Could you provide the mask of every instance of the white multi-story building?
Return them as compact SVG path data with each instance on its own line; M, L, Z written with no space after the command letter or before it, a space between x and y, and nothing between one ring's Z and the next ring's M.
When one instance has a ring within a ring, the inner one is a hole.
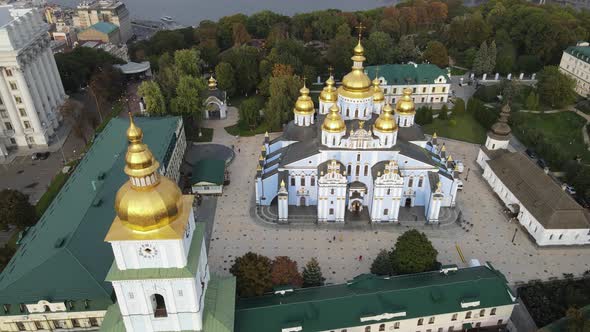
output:
M582 207L542 169L536 165L533 161L521 152L509 151L509 142L511 135L511 130L508 124L508 119L510 112L509 106L505 104L500 115L499 121L493 125L488 135L485 145L481 147L476 161L483 169L483 177L490 185L494 191L507 207L514 212L519 223L529 234L538 246L565 245L590 245L590 213Z
M460 269L453 265L443 266L441 270L393 277L369 275L360 275L344 284L298 289L283 289L277 292L259 297L239 299L236 308L235 331L240 332L295 332L299 331L376 332L380 331L423 332L472 331L484 328L491 330L502 330L508 322L517 302L503 275L488 263L487 265Z
M43 20L41 15L37 9L15 9L10 6L0 6L0 155L7 155L9 148L20 147L47 146L59 125L61 118L59 110L66 97L60 76L51 50L47 24Z
M369 77L377 77L378 80L388 102L394 104L403 96L403 90L407 88L411 89L413 102L419 104L438 104L447 102L451 93L451 81L446 71L433 64L421 64L409 63L407 64L390 64L375 66L369 66L366 71Z
M120 41L124 43L128 41L133 36L131 25L130 13L123 2L115 0L91 0L89 1L84 1L77 6L77 15L73 17L74 26L84 29L86 29L100 22L109 22L119 27Z
M419 206L429 223L438 223L441 207L451 207L455 205L459 181L456 172L439 148L430 144L414 121L416 112L412 90L406 87L394 107L386 101L379 79L370 80L363 68L364 52L360 40L354 51L352 71L343 78L341 86L336 89L333 78L329 79L319 98L319 115L315 116L315 106L309 94L309 90L304 86L294 108L294 121L290 122L281 136L271 141L266 137L259 160L255 186L257 204L264 206L278 204L278 222L288 222L289 210L310 206L317 206L317 219L321 222L344 222L348 217L364 216L373 222L386 223L399 222L400 209Z
M560 71L574 79L576 83L575 90L577 93L584 97L590 96L590 44L587 42L582 42L574 46L569 47L564 51L559 65Z

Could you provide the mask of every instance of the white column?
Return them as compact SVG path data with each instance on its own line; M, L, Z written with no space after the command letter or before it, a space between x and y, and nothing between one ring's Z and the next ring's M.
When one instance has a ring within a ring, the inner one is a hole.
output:
M37 82L34 80L30 70L29 64L25 65L24 72L25 79L27 82L31 82L29 89L34 100L35 108L33 111L44 124L45 122L47 132L45 133L48 135L53 135L53 129L47 118L44 106L40 97L37 87ZM27 114L31 119L30 111L27 110ZM45 129L41 122L41 126L45 131Z
M400 200L399 198L395 198L393 199L392 200L392 207L391 220L395 222L399 221L400 202Z
M6 78L2 70L0 73L0 91L2 99L5 105L15 133L15 139L17 139L17 144L20 146L26 146L26 141L18 142L19 135L24 141L24 132L22 124L20 120L20 116L17 112L17 107L13 96L8 88L6 81Z
M47 79L48 83L56 104L60 102L61 98L60 96L59 89L57 86L52 68L46 52L42 52L39 56L42 62L41 66L43 71L44 71L44 75Z
M61 79L59 73L55 60L51 51L50 48L47 48L44 54L49 64L49 68L52 70L54 79L56 84L56 87L58 90L60 98L58 101L59 104L65 95L65 93Z
M33 100L22 69L18 69L13 71L16 77L18 84L18 89L23 99L27 113L31 123L34 130L35 136L38 134L45 137L45 142L41 142L45 144L47 143L46 138L43 132L39 118L37 114ZM36 144L40 143L40 142L36 142Z
M51 111L55 110L57 97L52 89L48 80L48 76L47 72L44 68L42 60L39 53L33 62L34 69L34 73L36 78L39 82L38 83L41 87L43 97L46 102L50 107Z

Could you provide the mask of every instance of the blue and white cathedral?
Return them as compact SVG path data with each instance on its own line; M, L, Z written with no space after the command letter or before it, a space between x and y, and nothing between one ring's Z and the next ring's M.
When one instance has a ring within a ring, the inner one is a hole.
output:
M384 93L380 86L382 78L376 77L372 82L363 69L364 51L360 38L354 50L352 71L343 78L341 87L336 88L333 76L329 77L319 99L319 107L317 111L309 93L309 89L304 85L294 107L294 120L287 125L282 136L272 140L266 134L259 158L255 185L257 206L278 205L278 222L288 222L289 214L302 207L316 206L318 222L344 222L360 215L367 215L373 223L399 222L400 209L411 207L423 207L427 223L438 223L441 207L451 207L455 205L459 180L451 156L447 154L445 147L437 144L436 133L430 141L426 139L419 126L414 123L415 106L411 96L412 90L407 88L394 107L385 101Z

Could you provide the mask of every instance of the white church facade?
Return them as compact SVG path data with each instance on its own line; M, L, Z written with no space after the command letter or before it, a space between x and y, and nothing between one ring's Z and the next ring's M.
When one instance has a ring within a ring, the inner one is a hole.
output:
M352 71L343 78L341 86L336 89L334 80L331 76L320 95L318 113L305 85L294 107L294 120L288 124L282 136L271 141L267 135L260 155L255 187L257 204L263 206L278 204L278 222L288 222L289 210L312 206L317 207L317 221L322 222L345 222L347 218L361 215L368 216L372 222L399 222L400 209L407 207L421 207L428 223L438 223L441 208L455 206L459 181L457 172L447 161L446 152L424 136L419 126L413 122L416 111L411 89L405 89L395 106L388 103L381 88L379 79L370 80L363 68L364 50L360 41L354 50Z

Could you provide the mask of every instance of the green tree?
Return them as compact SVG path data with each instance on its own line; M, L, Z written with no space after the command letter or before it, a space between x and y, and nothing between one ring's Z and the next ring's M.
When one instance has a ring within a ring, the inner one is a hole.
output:
M303 270L302 276L303 280L303 287L312 287L323 286L325 279L322 274L321 269L318 262L316 258L312 258L306 265Z
M201 61L199 51L196 49L187 49L183 50L177 50L174 54L174 62L175 70L177 78L183 75L189 75L195 77L199 77L201 74Z
M509 80L507 79L501 79L499 86L499 92L505 102L507 100L515 100L519 95L521 93L522 87L521 83L516 79Z
M488 58L486 64L486 72L489 73L493 73L494 70L496 66L497 52L496 44L495 41L492 41L488 50Z
M539 98L537 94L533 91L531 91L527 97L526 102L525 104L527 109L530 110L536 111L539 107Z
M173 112L179 114L191 116L195 125L198 126L202 117L203 103L203 93L206 88L206 82L201 78L196 78L188 75L184 75L179 78L179 82L176 89L176 97L173 98L171 102Z
M398 60L402 62L416 61L418 57L418 50L414 42L413 36L406 35L408 36L402 36L399 41L397 48L395 50Z
M269 88L270 96L267 101L264 114L265 114L265 119L271 130L280 130L282 123L286 122L292 115L292 108L299 94L299 88L302 87L298 77L294 76L283 75L281 76L274 76L270 78L270 84Z
M138 95L142 97L146 105L146 109L149 114L154 115L163 115L167 113L166 104L164 97L158 84L154 81L143 81L140 85L138 89Z
M243 23L234 23L232 29L232 38L234 45L240 47L238 46L244 45L250 41L251 37Z
M21 192L16 190L8 189L3 189L0 193L0 221L3 227L6 228L10 225L17 226L20 230L33 225L37 222L37 217L35 212L35 208L29 203L29 197Z
M452 111L453 115L456 116L461 114L465 112L465 103L463 99L461 98L456 98L454 101L454 103Z
M284 286L288 285L300 287L303 283L303 279L301 275L298 270L297 263L286 256L277 256L272 262L271 273L271 277L273 286Z
M443 105L439 113L438 119L443 120L448 120L448 110L449 112L447 105L445 105L447 104Z
M489 55L487 43L484 41L481 45L473 61L473 66L472 68L474 72L478 75L480 75L486 72L489 66Z
M215 72L218 85L218 88L225 91L229 96L233 96L236 90L236 86L235 75L233 67L229 63L225 62L220 62L215 68Z
M272 288L271 271L271 261L268 257L254 253L249 252L242 256L237 257L229 272L236 277L236 286L238 295L243 297L260 296Z
M258 68L259 59L258 58L258 49L250 46L242 46L238 47L234 47L226 51L221 57L221 61L229 63L234 70L236 85L236 91L243 93L249 93L256 87L259 81Z
M414 229L405 232L397 240L392 256L392 265L395 272L399 274L405 274L425 272L436 268L437 261L436 260L438 252L434 248L428 239L425 234Z
M429 41L423 55L424 59L431 63L443 68L448 66L448 55L446 47L441 42L435 41Z
M568 332L590 332L590 319L585 316L583 312L579 309L574 307L570 307L566 312L567 323L566 330Z
M428 124L433 122L433 113L431 108L427 106L423 106L419 108L418 108L416 112L415 121L417 124L422 125Z
M390 35L384 32L380 31L375 31L370 34L368 39L364 42L365 46L367 62L369 64L385 64L393 62L393 56L392 52L393 46L393 41ZM347 50L349 53L350 55L350 50Z
M240 123L242 127L246 127L252 129L259 125L260 116L260 112L264 106L263 99L257 96L246 99L242 102L239 109L240 119Z
M326 56L327 61L332 65L337 73L343 73L349 71L352 65L352 59L351 61L352 51L356 42L355 38L351 37L350 32L350 27L346 24L344 24L338 28L338 32L334 38L329 43Z
M281 15L273 12L269 10L264 10L251 15L247 19L247 24L246 22L247 30L256 38L267 38L275 26L280 23L288 23L290 19L286 16Z
M386 275L390 276L394 273L391 261L390 255L391 253L383 249L378 254L372 264L370 270L371 273L377 275Z
M555 66L547 66L538 74L537 90L539 95L539 99L544 103L552 107L559 108L572 104L576 98L576 94L574 90L575 85L575 81L559 71L559 69Z

